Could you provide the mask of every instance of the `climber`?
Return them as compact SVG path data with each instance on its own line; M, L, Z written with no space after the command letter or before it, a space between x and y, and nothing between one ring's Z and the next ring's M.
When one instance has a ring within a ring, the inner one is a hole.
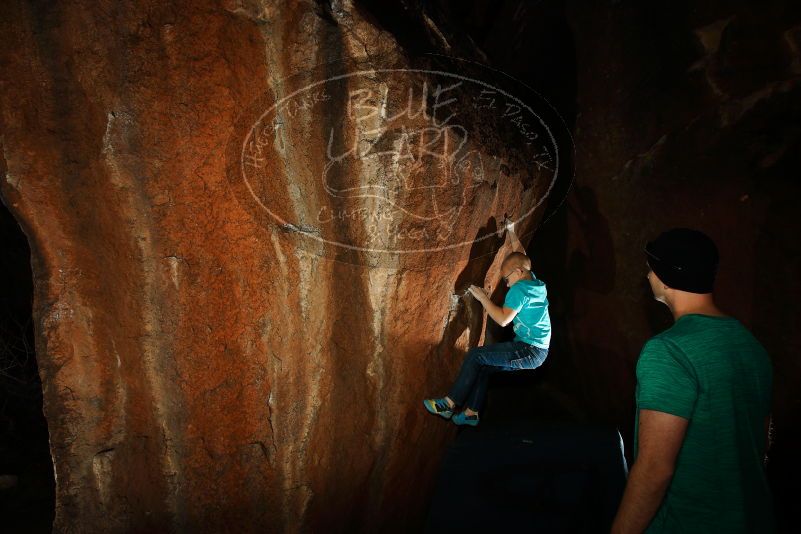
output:
M485 395L490 374L499 371L512 371L538 368L547 357L551 335L551 328L545 283L535 277L531 270L531 262L514 231L514 224L506 218L503 223L513 251L505 257L501 267L502 277L509 288L502 307L494 304L482 288L471 285L468 290L482 305L492 319L502 326L512 323L515 336L513 341L487 345L470 349L467 353L458 376L446 397L423 400L424 407L431 413L452 420L455 424L475 426L479 423L479 411ZM458 407L464 410L454 415Z

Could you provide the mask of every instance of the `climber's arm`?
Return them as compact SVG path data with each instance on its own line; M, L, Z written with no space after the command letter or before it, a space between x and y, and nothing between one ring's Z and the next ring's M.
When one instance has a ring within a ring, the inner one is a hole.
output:
M504 327L512 321L518 312L510 308L499 306L492 302L484 290L474 285L471 285L468 290L483 306L493 320L501 326Z
M504 222L505 227L509 241L510 246L513 252L519 252L525 255L526 253L525 249L522 245L514 229L514 223L507 218Z

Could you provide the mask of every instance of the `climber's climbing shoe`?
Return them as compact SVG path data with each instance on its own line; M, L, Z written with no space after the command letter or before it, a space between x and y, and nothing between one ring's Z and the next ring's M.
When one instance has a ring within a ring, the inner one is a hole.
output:
M446 419L450 419L453 414L452 409L445 398L439 398L437 399L426 399L422 402L427 411L433 414L438 415Z
M457 425L477 426L479 422L479 418L478 414L468 416L464 412L460 412L452 417L452 422Z

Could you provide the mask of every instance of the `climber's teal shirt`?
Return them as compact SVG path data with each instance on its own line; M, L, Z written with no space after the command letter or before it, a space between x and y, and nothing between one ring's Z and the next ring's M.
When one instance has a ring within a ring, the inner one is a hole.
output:
M547 291L545 283L538 279L531 273L533 280L520 280L511 286L504 301L504 306L518 312L513 321L513 329L516 335L514 340L524 342L542 348L549 348L551 336L551 324L548 309Z

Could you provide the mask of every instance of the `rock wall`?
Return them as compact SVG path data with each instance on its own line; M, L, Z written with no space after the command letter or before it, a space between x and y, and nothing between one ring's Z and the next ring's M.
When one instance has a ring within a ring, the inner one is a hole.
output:
M523 235L530 232L557 173L555 154L535 140L536 117L509 111L506 93L495 93L431 59L415 64L370 13L345 2L223 0L192 2L103 1L62 3L10 0L0 6L2 110L1 198L21 224L31 243L37 351L57 484L56 532L407 531L418 527L443 445L452 430L422 411L420 399L445 390L467 348L480 340L484 319L474 303L458 296L469 283L498 285L496 223L507 213L519 219ZM449 46L433 21L420 16L419 32L438 48Z

